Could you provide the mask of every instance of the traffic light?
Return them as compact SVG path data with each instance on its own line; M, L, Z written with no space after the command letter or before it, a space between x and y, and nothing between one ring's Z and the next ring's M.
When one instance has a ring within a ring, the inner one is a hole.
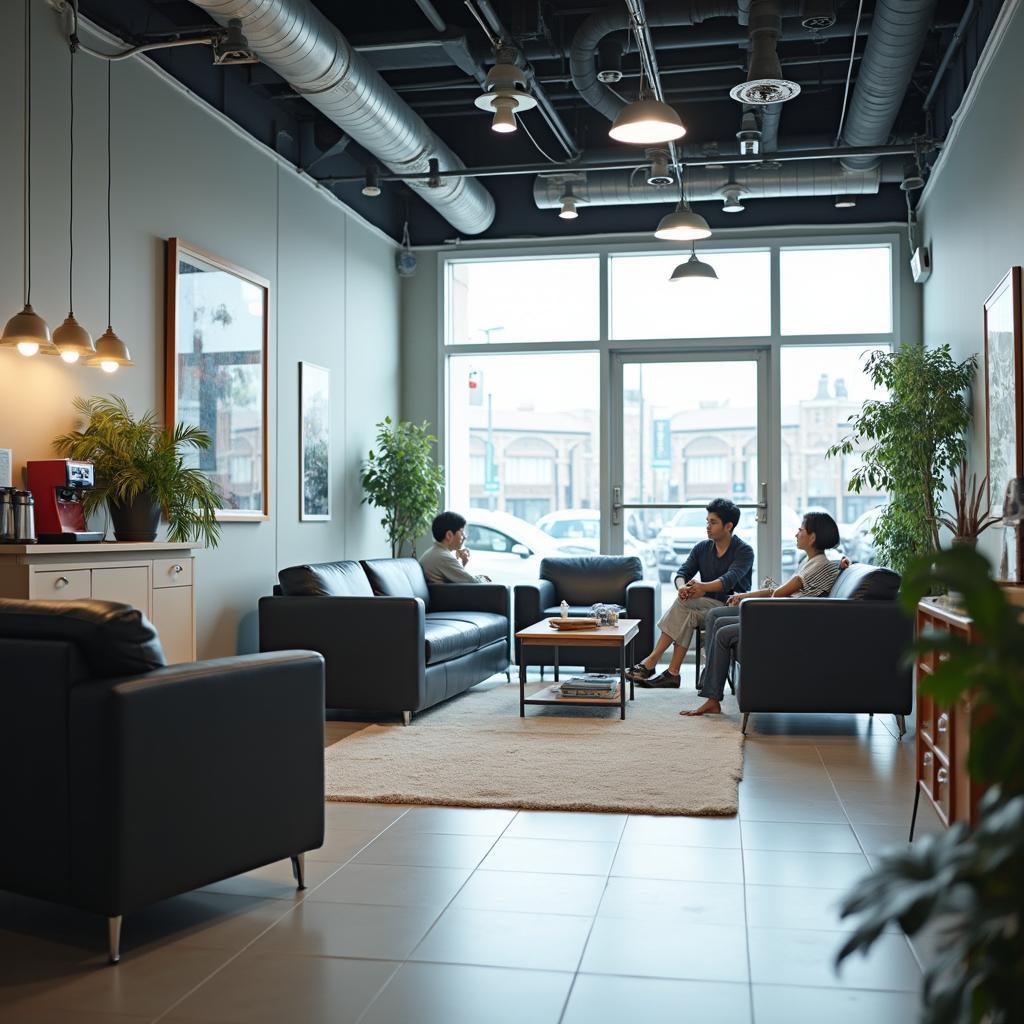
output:
M483 394L482 371L474 369L470 369L468 373L469 404L473 406L481 406L483 403Z

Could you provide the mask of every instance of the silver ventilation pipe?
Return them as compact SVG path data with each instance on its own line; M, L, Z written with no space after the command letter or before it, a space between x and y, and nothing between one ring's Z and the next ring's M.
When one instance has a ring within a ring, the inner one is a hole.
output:
M427 173L430 159L436 159L442 170L462 169L465 165L457 156L392 89L310 0L191 0L222 25L237 17L252 51L294 89L395 174ZM468 234L482 233L492 224L495 213L495 201L478 180L447 176L436 189L428 186L425 180L410 180L407 185L436 209L456 230Z
M735 166L731 172L720 167L686 167L686 194L689 201L721 200L729 189L738 189L743 199L790 198L877 194L881 182L900 181L903 175L902 157L886 157L874 167L859 171L846 170L836 161L796 161L778 166ZM676 189L649 186L645 175L630 171L608 172L592 172L573 178L573 190L578 206L591 206L667 203L677 200ZM539 209L558 207L563 190L564 175L536 177L533 190L535 203Z
M891 132L931 26L937 0L879 0L874 10L872 24L841 136L842 143L851 146L872 146L886 143ZM876 159L870 157L847 157L842 164L850 170L870 168Z

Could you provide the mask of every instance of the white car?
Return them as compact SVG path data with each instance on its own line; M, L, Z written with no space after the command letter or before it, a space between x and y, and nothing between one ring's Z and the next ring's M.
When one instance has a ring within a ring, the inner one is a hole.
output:
M600 511L596 509L569 509L549 513L539 519L536 524L537 528L545 532L561 543L574 543L586 546L591 553L600 553ZM639 557L644 568L653 568L657 560L656 552L653 546L645 543L635 536L628 528L624 528L623 546L625 555Z
M592 554L592 549L577 541L561 543L528 522L506 512L481 509L468 509L466 515L465 546L471 554L466 569L475 574L487 575L495 582L508 584L527 583L539 580L541 559L548 556L555 557Z

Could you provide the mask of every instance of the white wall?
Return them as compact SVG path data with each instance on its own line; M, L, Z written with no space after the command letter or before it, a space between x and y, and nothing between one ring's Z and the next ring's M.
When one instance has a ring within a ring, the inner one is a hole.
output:
M372 509L360 505L359 466L378 420L397 414L399 403L399 288L393 265L394 245L165 79L140 59L113 66L114 327L130 347L135 366L112 377L50 358L25 359L13 352L0 352L0 446L14 449L15 472L29 459L52 457L51 438L75 425L70 403L75 395L122 394L137 414L151 408L163 414L164 360L164 240L177 235L271 281L269 384L269 521L224 525L220 548L198 555L198 645L200 658L256 649L256 601L270 591L280 567L298 562L386 554L387 545ZM67 50L57 17L44 0L33 3L33 304L54 329L67 313ZM105 127L106 65L82 54L76 66L76 315L97 337L106 327ZM21 309L21 178L22 5L0 5L0 126L9 148L0 166L0 319ZM328 523L299 523L298 361L312 361L331 369L333 519Z
M961 360L974 353L979 356L979 374L973 397L974 423L971 436L970 465L983 476L986 462L986 436L983 354L983 302L1011 266L1024 264L1024 190L1019 186L1024 169L1024 77L1019 56L1024 48L1024 5L1018 0L1006 0L978 71L958 116L958 128L933 175L920 205L921 238L932 252L933 272L923 289L924 336L928 345L950 344L954 356ZM982 537L981 549L995 559L1002 537L993 529Z

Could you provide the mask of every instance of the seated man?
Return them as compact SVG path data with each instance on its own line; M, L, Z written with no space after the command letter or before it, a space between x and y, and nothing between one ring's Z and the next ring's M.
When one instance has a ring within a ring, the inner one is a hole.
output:
M707 699L696 709L680 711L680 715L691 716L720 713L722 700L731 660L739 645L740 630L739 617L739 603L750 597L784 598L817 597L828 595L840 573L850 564L847 559L837 562L829 560L825 552L840 543L839 529L833 518L826 513L807 513L796 533L796 547L806 553L806 559L788 581L774 590L768 589L732 595L725 606L709 611L705 619L705 631L708 660L699 682L698 693Z
M432 532L435 542L419 560L428 584L490 582L489 577L470 573L465 568L470 556L469 551L463 547L466 519L457 513L445 510L433 519Z
M679 687L681 665L694 631L710 610L722 607L733 593L744 591L750 586L754 555L752 547L732 534L740 518L740 510L732 501L717 497L707 505L706 529L708 540L696 544L674 578L679 594L657 624L662 633L650 655L627 671L626 676L641 686L650 688ZM670 645L674 646L668 669L656 676L654 672L659 659Z

